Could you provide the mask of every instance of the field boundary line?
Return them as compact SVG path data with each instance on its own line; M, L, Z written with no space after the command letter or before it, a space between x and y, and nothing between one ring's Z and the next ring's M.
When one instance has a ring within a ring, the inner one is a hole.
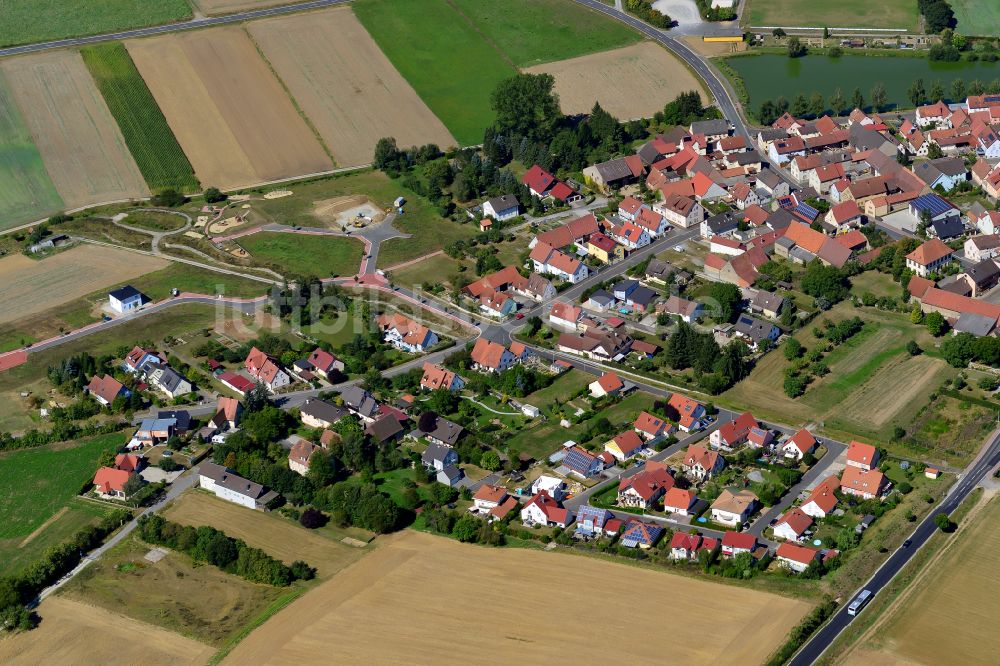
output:
M398 270L415 264L430 258L444 254L444 250L440 250L397 264L380 269L387 272L389 271Z
M69 506L65 506L40 525L31 533L24 538L18 545L18 549L22 549L37 537L48 527L59 519L69 511Z
M518 73L522 70L510 57L494 40L484 33L474 21L451 0L444 0L447 5L472 28L475 33L487 44L500 55L501 59L516 70Z

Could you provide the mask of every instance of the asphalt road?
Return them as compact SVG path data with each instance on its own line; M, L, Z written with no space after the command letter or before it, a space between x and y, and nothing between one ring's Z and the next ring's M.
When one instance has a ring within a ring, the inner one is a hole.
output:
M833 617L791 660L790 666L807 666L816 662L837 637L853 622L859 618L866 620L864 610L855 617L846 613L849 602L864 588L876 594L886 586L924 545L937 529L933 521L935 515L943 512L950 515L993 467L1000 463L1000 430L998 430L979 456L969 465L941 504L931 511L910 536L911 544L908 548L899 547L860 589L849 599L845 600L841 608Z

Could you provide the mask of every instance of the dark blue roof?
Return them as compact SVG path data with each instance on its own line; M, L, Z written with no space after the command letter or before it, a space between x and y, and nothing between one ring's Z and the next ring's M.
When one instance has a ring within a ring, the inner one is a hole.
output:
M122 301L133 298L137 296L145 298L143 294L129 284L118 289L109 292L109 296L113 297L118 300Z
M803 202L798 204L793 211L800 216L807 219L811 222L815 220L819 215L819 211L811 206Z
M573 447L568 450L563 463L566 467L572 470L585 475L591 472L597 459L578 447Z
M911 206L918 212L928 210L933 218L956 208L937 194L926 194L916 198L911 202Z

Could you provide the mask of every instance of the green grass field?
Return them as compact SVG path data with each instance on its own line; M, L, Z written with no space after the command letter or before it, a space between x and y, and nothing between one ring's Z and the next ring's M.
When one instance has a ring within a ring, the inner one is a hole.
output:
M0 459L0 538L5 539L28 536L70 501L81 491L97 470L97 459L102 452L116 449L126 441L125 436L118 433L96 437L76 444L71 447L59 446L11 452Z
M0 46L6 46L54 40L71 37L97 34L168 23L191 18L192 12L191 7L186 0L103 0L86 2L81 0L4 0L1 6L3 19L0 23Z
M269 290L269 284L226 274L219 273L175 262L166 268L135 278L127 282L154 299L166 298L170 295L171 289L176 288L183 292L210 294L222 294L229 297L240 298L249 298L265 295ZM99 295L106 299L106 290Z
M159 108L122 43L115 42L84 47L81 51L84 60L121 130L127 145L151 190L170 188L185 191L196 191L199 185L191 166Z
M513 64L505 55L487 43L482 34L466 20L445 0L362 0L352 4L352 9L387 57L461 144L472 145L482 142L483 130L494 120L489 95L500 81L517 73Z
M954 11L957 22L957 31L964 35L991 37L997 37L1000 33L1000 3L981 0L950 0L949 4Z
M256 264L272 267L280 273L311 277L349 276L357 273L364 249L360 241L349 238L273 232L260 232L239 239L239 243L251 254Z
M0 160L0 230L38 219L61 209L63 204L51 181L36 147L24 123L23 118L14 101L2 72L0 72Z
M853 27L878 28L903 28L911 30L916 28L918 16L917 3L913 0L883 0L879 2L870 2L866 0L846 0L836 3L819 3L808 0L750 0L748 14L750 26L789 26L847 28ZM981 5L980 0L966 0L972 4Z
M479 0L453 0L453 4L496 46L501 50L519 67L526 67L552 61L566 59L589 53L622 47L641 41L642 35L570 0L492 0L486 3Z
M72 500L64 507L65 511L58 509L59 515L43 529L26 544L24 536L7 539L0 539L0 559L3 563L3 573L7 575L15 575L39 559L42 553L49 548L59 545L73 538L75 534L85 527L95 523L111 509L108 507L83 500Z

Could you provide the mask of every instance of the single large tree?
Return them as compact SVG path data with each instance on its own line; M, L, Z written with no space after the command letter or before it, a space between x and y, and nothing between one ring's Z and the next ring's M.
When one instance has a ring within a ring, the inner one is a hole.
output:
M558 96L553 92L554 78L551 74L533 74L521 73L500 82L494 90L491 97L491 104L496 116L497 129L501 132L510 132L534 139L548 139L562 115L560 110Z

